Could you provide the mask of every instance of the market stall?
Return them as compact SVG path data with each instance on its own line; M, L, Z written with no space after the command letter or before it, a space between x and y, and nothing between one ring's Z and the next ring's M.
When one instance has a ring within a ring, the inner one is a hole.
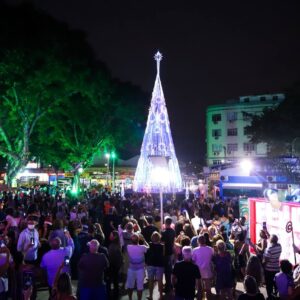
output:
M291 221L293 226L293 231L295 243L299 248L300 244L300 203L292 202L280 202L272 199L262 198L249 198L249 212L250 234L251 242L256 243L259 239L259 235L260 231L263 227L263 222L266 222L266 227L270 234L276 234L282 247L281 259L288 259L292 262L294 262L294 257L292 237L292 233L287 227L287 223ZM300 258L298 254L297 260L298 263Z

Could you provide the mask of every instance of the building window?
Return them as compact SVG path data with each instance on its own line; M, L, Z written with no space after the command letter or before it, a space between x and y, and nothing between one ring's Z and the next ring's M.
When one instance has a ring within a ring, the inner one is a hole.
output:
M215 125L216 124L220 121L221 121L221 114L216 114L212 115L212 121Z
M244 98L244 102L249 102L250 101L249 97L245 97L247 98Z
M221 144L212 144L212 152L221 152L223 148Z
M247 136L248 135L247 132L247 126L243 128L243 134Z
M217 138L221 136L221 129L213 129L212 132L212 136L215 138Z
M247 152L251 152L256 150L256 145L252 143L244 143L243 146L244 151Z
M260 99L261 103L262 102L266 101L266 97L265 96L261 96Z
M227 153L230 154L233 152L238 151L238 144L228 144L227 147Z
M232 122L236 121L237 119L237 114L238 116L237 112L227 112L227 121Z
M273 96L273 101L277 101L278 100L278 96L276 95Z
M220 165L222 163L221 160L213 160L213 165Z
M243 111L242 113L243 119L244 121L248 121L252 119L253 115L254 114L250 113Z
M237 131L238 133L237 128L231 128L227 129L227 135L230 136L237 136L237 134L238 136Z

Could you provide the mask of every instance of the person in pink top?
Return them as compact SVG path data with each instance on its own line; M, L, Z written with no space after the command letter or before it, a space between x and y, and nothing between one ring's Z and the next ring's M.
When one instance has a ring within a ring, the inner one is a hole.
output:
M213 274L212 267L212 260L214 252L213 248L210 247L206 245L206 240L204 236L205 235L200 235L198 239L198 242L199 246L194 249L192 257L194 262L198 267L201 275L202 284L203 286L203 291L207 293L206 294L207 299L211 299L212 295L211 290Z

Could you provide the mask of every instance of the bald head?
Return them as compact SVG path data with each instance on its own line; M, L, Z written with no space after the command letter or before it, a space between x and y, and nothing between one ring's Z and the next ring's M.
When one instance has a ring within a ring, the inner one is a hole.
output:
M97 253L100 245L98 241L96 239L92 239L94 240L91 240L88 244L90 252L91 253Z

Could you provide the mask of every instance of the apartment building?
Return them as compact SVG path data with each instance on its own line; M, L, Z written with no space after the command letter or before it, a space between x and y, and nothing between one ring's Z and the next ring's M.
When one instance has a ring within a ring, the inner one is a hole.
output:
M251 117L254 115L261 114L265 108L269 108L276 107L279 103L285 99L285 95L280 93L276 94L269 94L246 96L242 96L237 100L233 100L229 101L225 104L208 106L206 113L206 140L207 150L206 157L208 166L226 163L234 162L244 158L257 158L266 157L268 152L268 148L266 143L253 144L245 133L245 127L251 124Z

